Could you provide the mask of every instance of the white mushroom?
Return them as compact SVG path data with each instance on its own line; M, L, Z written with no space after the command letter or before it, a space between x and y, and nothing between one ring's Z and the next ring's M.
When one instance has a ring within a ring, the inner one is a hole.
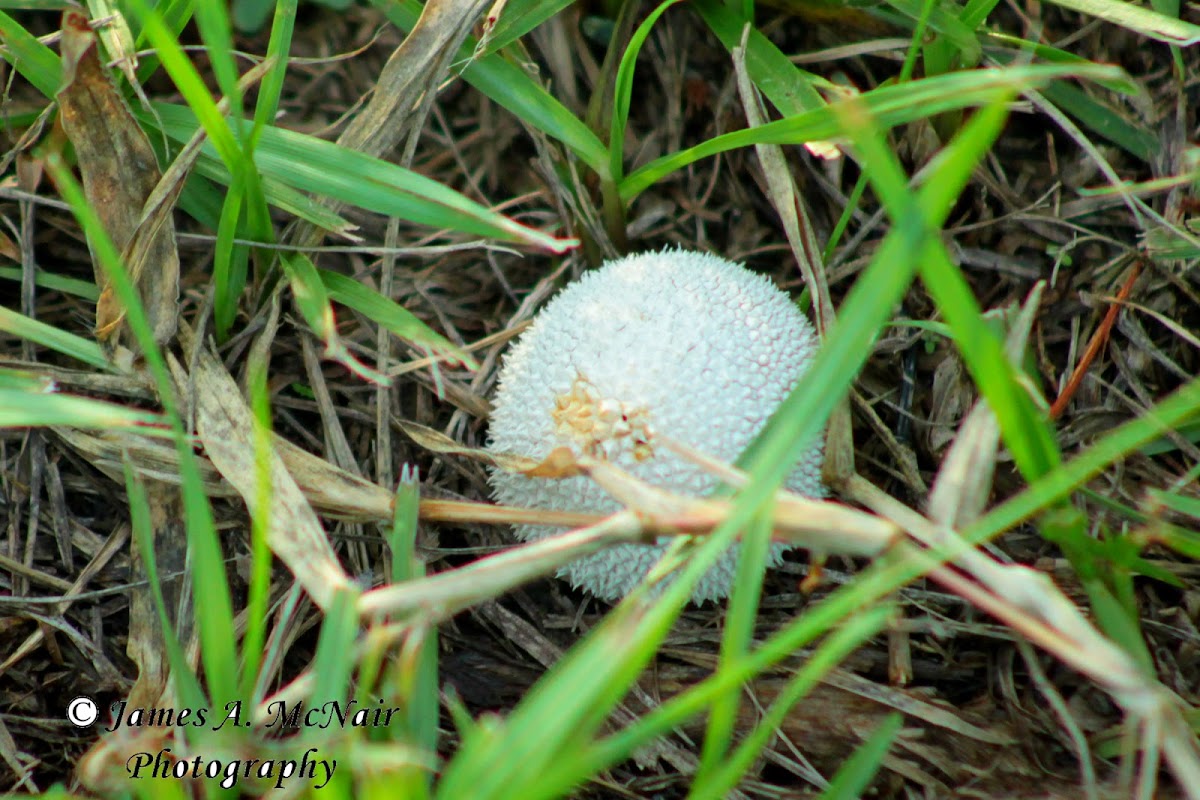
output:
M702 497L717 485L716 478L655 442L660 434L727 462L735 461L797 382L818 346L812 327L787 296L767 278L714 255L676 250L629 255L588 273L552 299L504 359L491 418L489 450L542 459L558 446L606 459L648 483L676 493ZM547 480L496 470L490 477L497 502L532 508L608 513L619 510L619 504L587 477ZM626 595L666 551L666 538L655 545L621 544L575 562L560 570L560 576L608 601ZM728 595L736 572L736 544L697 583L692 598L695 603ZM819 441L799 461L785 484L807 498L825 495L820 479L822 451ZM514 530L521 540L539 539L562 530L554 527L523 525ZM771 544L768 564L778 566L786 546Z

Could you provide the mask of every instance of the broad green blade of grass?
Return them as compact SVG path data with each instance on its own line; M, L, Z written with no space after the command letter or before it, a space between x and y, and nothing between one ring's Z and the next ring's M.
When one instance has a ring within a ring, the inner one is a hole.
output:
M822 108L760 126L715 137L694 147L661 157L630 173L621 183L621 196L627 202L669 174L701 159L729 150L756 144L798 144L843 136L834 106L859 102L882 127L891 127L952 110L987 104L1025 88L1039 87L1051 80L1068 77L1113 77L1120 72L1110 66L1088 65L1030 65L953 73L876 89Z
M1149 494L1152 500L1178 513L1189 516L1200 523L1200 499L1190 497L1174 492L1169 492L1156 489L1150 489Z
M742 538L737 567L737 577L731 591L721 644L719 669L732 662L739 661L747 654L753 639L772 532L773 507L769 502L754 518ZM735 728L742 691L740 685L714 702L711 707L695 781L701 782L716 772L729 752Z
M1173 526L1164 526L1162 530L1158 532L1157 538L1164 546L1185 557L1200 561L1200 532Z
M1182 47L1190 46L1200 41L1200 26L1167 16L1151 9L1120 0L1050 0L1055 5L1096 17L1152 39Z
M246 626L242 641L240 697L252 703L255 699L255 689L261 677L269 612L273 558L269 543L270 521L268 513L252 511L250 530L250 560L246 605ZM270 396L265 358L253 351L246 372L254 423L253 439L256 476L256 502L251 508L260 510L272 508L271 464L273 455Z
M393 523L389 533L388 542L393 558L391 581L397 583L417 578L424 574L424 565L416 551L420 485L417 469L411 465L405 464L397 489L394 505Z
M1052 63L1075 64L1093 63L1082 57L1058 48L1026 40L1020 37L995 31L987 31L980 34L985 37L984 51L986 55L999 59L1004 64L1012 63L1014 50L1030 54L1040 60ZM1114 78L1090 78L1096 83L1111 91L1128 96L1134 96L1146 91L1127 74L1122 73Z
M168 607L162 587L162 578L159 573L151 513L145 488L128 459L123 459L123 466L130 519L134 543L138 550L154 602L167 659L171 667L172 678L180 705L194 709L204 708L210 705L195 673L192 669L176 631L175 608Z
M963 22L953 11L955 7L953 3L935 3L929 11L927 23L929 28L938 33L943 41L952 46L959 56L961 63L968 66L978 63L982 52L980 43L974 30ZM910 20L915 21L923 17L926 0L885 0L888 4Z
M448 356L472 369L478 369L478 364L472 356L430 329L414 315L401 305L350 277L327 270L318 270L319 276L329 293L330 298L358 311L401 338L428 349L435 354Z
M4 46L0 53L14 68L17 72L48 98L53 98L60 87L62 79L62 68L60 59L51 49L40 42L22 26L7 14L0 12L0 41Z
M820 800L856 800L864 795L892 745L903 724L904 718L900 713L892 713L887 716L866 741L847 759L840 765L829 786L820 796Z
M210 151L199 155L180 199L181 207L200 222L212 229L218 228L227 192L218 190L217 183L229 187L234 181L229 171L215 154ZM357 227L305 193L274 179L259 176L264 197L270 205L330 232L334 235L349 235ZM139 112L134 115L153 132L157 127L153 120Z
M568 770L578 767L578 749L589 741L650 660L690 596L693 586L731 543L736 533L748 524L751 514L744 509L731 515L699 545L673 581L656 600L650 601L644 591L636 591L625 599L576 645L533 687L500 727L481 723L469 728L454 759L446 766L437 796L449 799L467 796L480 800L509 797L533 797L541 791L543 776L552 767ZM575 781L587 776L578 774Z
M755 28L751 28L746 46L746 68L756 86L784 116L793 116L823 107L826 103L814 86L825 84L824 79L799 69L768 39ZM738 14L717 0L693 0L688 5L701 16L714 34L730 52L740 46L745 17Z
M337 332L335 317L328 294L313 262L305 255L291 251L278 251L278 261L291 286L295 303L313 332L322 342L325 348L324 357L337 361L362 379L388 385L388 379L360 362L346 348Z
M710 779L704 780L698 778L689 797L698 800L719 800L729 795L775 737L789 712L815 687L822 677L838 666L852 652L869 639L882 631L894 610L890 605L869 608L848 620L845 624L832 630L824 641L787 682L763 717Z
M17 391L28 394L47 394L57 391L56 382L47 376L33 371L4 367L0 367L0 390L9 391Z
M1121 148L1144 162L1149 162L1160 152L1160 144L1157 137L1148 129L1127 118L1115 109L1090 96L1080 88L1064 82L1052 82L1041 91L1045 97L1089 130Z
M642 22L634 32L627 47L623 53L616 74L609 140L609 176L614 180L620 180L624 173L624 141L634 86L634 73L637 59L643 45L657 21L667 9L679 2L679 0L663 0Z
M573 0L508 0L500 10L499 18L482 43L484 47L483 51L476 54L477 57L494 53L508 46L572 4Z
M352 652L359 633L359 623L356 605L359 594L357 590L340 590L334 594L332 602L324 614L313 665L314 681L308 699L315 707L334 700L339 700L344 703L351 695L351 681L355 666L354 659L346 657Z
M6 307L0 305L0 332L8 333L51 349L104 371L108 371L112 369L100 346L93 340L85 338L29 317Z
M35 276L35 286L60 292L94 302L99 298L99 289L91 282L57 274L44 269L37 269ZM23 281L23 269L18 267L0 267L0 279L6 279L18 282Z
M449 188L418 173L314 137L277 128L265 128L255 153L256 164L263 176L300 190L330 197L367 210L438 228L455 230L528 245L555 253L566 252L574 243L527 227L484 207ZM160 103L154 105L168 136L177 141L186 141L195 131L196 121L190 110L181 106Z
M970 29L977 32L982 36L986 36L987 32L977 30L984 24L994 8L998 5L999 0L967 0L959 16L960 21Z
M256 143L263 129L274 125L287 72L288 58L291 48L299 0L280 0L276 3L271 33L265 57L272 63L261 82L254 110L254 129L251 142Z
M165 420L158 414L81 396L0 388L0 428L56 426L67 426L82 429L138 428L141 433L158 433ZM170 435L163 429L162 436Z
M249 248L233 241L238 238L244 238L244 213L245 185L240 175L233 175L222 205L213 256L212 277L213 301L213 318L218 340L224 341L232 328L240 299L246 286L249 258Z
M57 151L42 155L46 169L86 235L96 261L104 272L117 299L126 312L126 321L140 347L149 372L155 382L161 404L175 442L182 485L183 513L192 563L196 596L205 598L203 611L196 604L195 617L202 644L202 656L211 697L236 697L236 666L231 649L233 612L219 540L190 439L185 433L178 410L173 381L156 343L144 309L117 250L95 211L88 203L81 187Z

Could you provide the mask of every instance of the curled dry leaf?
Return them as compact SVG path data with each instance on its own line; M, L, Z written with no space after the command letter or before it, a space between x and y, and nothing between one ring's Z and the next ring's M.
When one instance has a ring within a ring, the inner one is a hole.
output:
M70 10L63 15L62 56L64 79L58 97L61 123L75 150L85 194L117 248L127 251L142 222L143 207L162 177L153 150L99 58L97 38L84 15ZM131 279L145 308L156 342L162 344L175 336L178 318L179 262L173 225L168 214L136 259L125 258ZM94 271L101 294L97 304L96 334L99 340L114 350L119 344L125 314L93 252Z

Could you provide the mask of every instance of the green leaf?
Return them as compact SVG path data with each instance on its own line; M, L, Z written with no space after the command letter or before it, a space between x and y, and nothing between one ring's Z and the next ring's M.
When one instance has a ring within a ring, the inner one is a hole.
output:
M1158 139L1150 130L1127 119L1117 111L1077 87L1064 82L1055 81L1049 84L1042 91L1045 97L1088 129L1144 162L1149 162L1158 155L1161 149Z
M4 46L0 53L16 70L23 77L48 98L53 98L59 90L62 79L62 70L60 58L50 49L8 15L0 11L0 41Z
M510 0L503 5L498 20L484 42L486 49L479 56L493 53L506 47L536 28L572 4L574 0Z
M1150 38L1181 47L1187 47L1200 42L1200 26L1195 25L1141 6L1119 0L1049 0L1055 5L1099 18Z
M751 28L746 45L745 63L747 71L756 86L784 116L794 116L823 107L826 103L814 85L828 85L827 81L796 67L783 52L755 28ZM729 51L740 46L745 18L735 13L717 0L691 0L690 7L701 15L707 25Z
M332 299L358 311L390 331L400 338L426 348L437 354L451 356L471 369L478 369L478 364L470 355L432 330L414 315L402 306L352 278L335 272L318 269L318 274Z
M109 402L73 395L29 391L22 389L0 388L0 429L20 427L63 426L84 429L138 428L141 433L170 435L161 427L165 421L161 415Z
M626 203L665 176L701 159L733 149L758 144L798 144L844 136L837 114L850 103L864 103L866 110L882 127L891 127L948 111L990 103L1001 97L1063 77L1112 78L1121 72L1110 66L1088 65L1031 65L959 72L879 88L825 107L752 128L718 136L691 148L661 157L631 173L621 183L621 194Z
M111 370L111 366L99 345L94 341L60 329L0 305L0 332L4 332L49 348L105 371Z
M680 0L663 0L643 21L634 32L625 51L622 55L615 77L613 106L609 144L609 176L618 181L624 173L624 142L633 90L633 79L637 58L644 43L656 22L669 7L676 4Z
M865 795L872 780L880 768L903 724L903 714L891 713L878 726L868 739L847 759L838 768L828 787L821 795L821 800L855 800Z
M561 254L575 245L574 240L557 238L522 225L484 207L436 181L396 165L305 134L270 127L265 129L253 156L263 176L300 190L326 196L378 213L402 218L411 222L525 244ZM186 141L196 129L195 117L188 108L169 104L154 104L167 135L178 141Z

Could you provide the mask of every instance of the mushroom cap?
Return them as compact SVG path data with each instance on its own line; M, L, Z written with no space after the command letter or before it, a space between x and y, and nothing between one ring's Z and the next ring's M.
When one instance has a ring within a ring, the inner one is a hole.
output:
M628 255L587 273L553 298L511 349L502 366L490 424L489 450L542 459L559 446L605 459L647 483L675 493L702 497L717 487L718 479L654 441L661 434L729 463L737 459L795 385L816 352L817 340L809 321L769 279L715 255L677 250ZM490 479L498 503L540 509L611 513L622 506L586 476L549 481L495 469ZM619 544L562 567L558 574L603 599L615 601L628 593L665 552L669 536L654 545ZM734 544L698 582L691 597L695 603L726 597L735 577L739 545ZM798 462L784 485L805 497L822 497L820 440ZM564 529L550 526L519 525L513 532L523 540L541 539ZM767 562L776 567L787 547L773 542Z

